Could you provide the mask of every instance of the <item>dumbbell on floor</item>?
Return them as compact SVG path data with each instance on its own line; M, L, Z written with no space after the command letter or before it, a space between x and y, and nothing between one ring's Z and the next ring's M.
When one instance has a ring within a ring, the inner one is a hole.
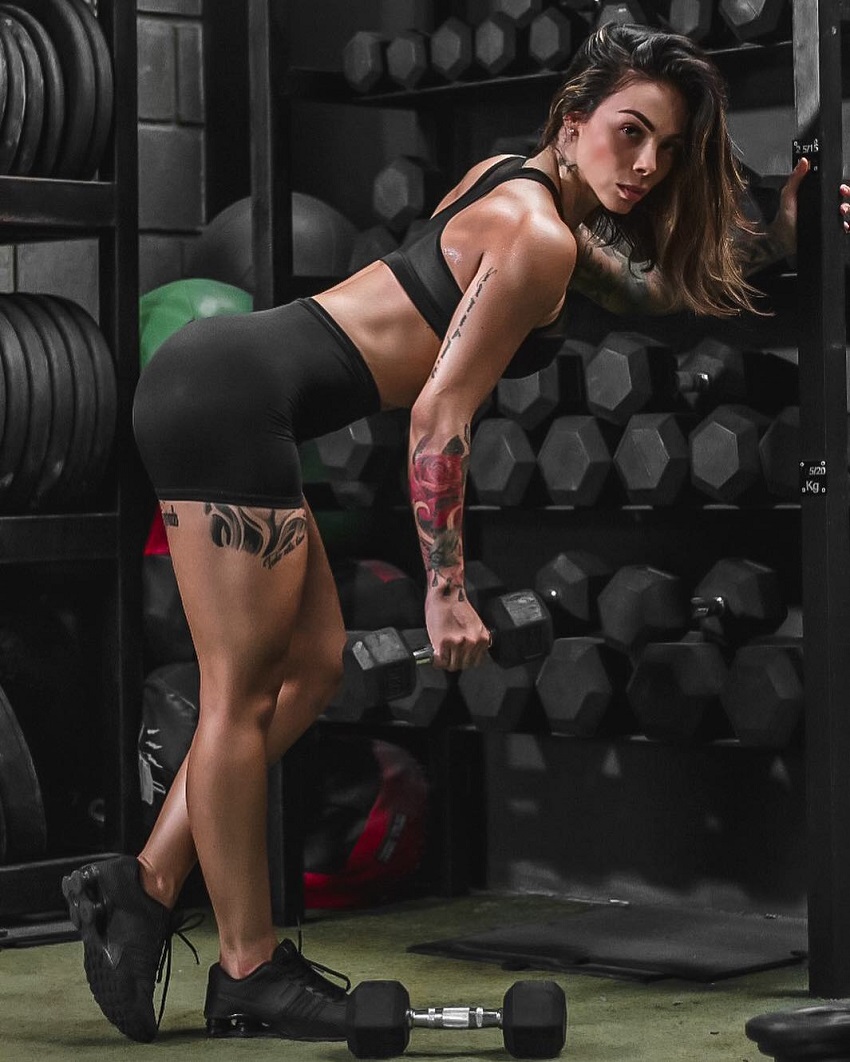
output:
M416 665L433 663L433 648L429 645L412 651L398 631L388 627L369 633L348 643L343 657L345 681L365 703L381 703L409 695L416 688ZM532 590L520 590L500 596L492 601L485 619L492 632L491 658L502 667L511 668L543 656L550 650L553 638L551 617L541 599Z
M407 989L399 981L365 981L357 985L350 994L347 1005L348 1047L354 1057L380 1059L398 1056L407 1049L412 1028L445 1029L501 1028L505 1049L515 1058L553 1058L560 1054L566 1041L567 1005L563 989L554 981L518 981L507 990L501 1009L489 1009L479 1006L430 1007L426 1010L412 1010Z
M745 1031L748 1038L757 1044L760 1052L780 1062L839 1062L850 1057L850 1001L834 1001L828 1003L786 1012L769 1012L750 1019L746 1022Z

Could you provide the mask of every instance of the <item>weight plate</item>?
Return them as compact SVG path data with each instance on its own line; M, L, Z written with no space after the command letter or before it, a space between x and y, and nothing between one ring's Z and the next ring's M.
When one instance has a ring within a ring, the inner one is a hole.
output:
M45 852L47 841L47 829L41 792L34 764L23 733L5 692L0 687L0 794L6 822L7 856L16 859L37 858Z
M0 318L0 361L2 361L6 391L5 414L5 427L0 453L0 508L5 508L7 500L10 496L24 456L28 427L31 386L24 353L16 333L5 318Z
M60 484L67 462L75 457L73 449L76 399L75 382L71 364L61 335L47 312L39 306L35 300L25 295L17 294L8 297L8 301L25 313L37 331L47 358L50 376L52 400L52 419L49 445L40 480L35 489L42 509L65 500Z
M0 19L0 41L5 57L8 72L5 110L0 128L0 174L10 174L21 138L26 101L26 92L24 62L21 50L10 27Z
M52 415L52 392L47 357L38 335L27 318L3 298L0 302L0 316L14 331L20 343L29 380L29 407L28 426L25 444L18 471L6 499L6 510L27 511L35 507L36 501L34 494L42 475L50 438Z
M95 321L83 307L69 299L59 299L61 303L70 314L86 339L95 374L97 401L96 421L91 460L91 483L95 490L103 479L112 453L117 417L117 383L113 358L105 338Z
M39 56L32 39L27 31L20 22L8 15L0 12L0 19L9 27L20 49L24 67L24 90L25 104L20 141L11 172L17 175L29 175L39 146L44 122L45 100L44 77Z
M92 131L80 173L81 179L92 180L99 166L112 126L114 103L114 82L111 55L103 30L98 19L84 0L69 0L80 18L89 41L95 68L95 114Z
M0 11L12 17L25 28L34 44L40 61L44 80L44 119L41 138L31 172L35 176L50 176L57 160L65 119L65 89L62 70L58 54L51 38L41 23L28 12L13 4L0 5Z
M30 295L48 313L59 331L72 368L75 387L75 414L74 429L69 458L60 481L62 491L67 493L69 500L77 501L86 496L90 489L90 462L96 423L97 394L94 369L88 346L77 325L56 298L45 295Z
M52 433L53 409L53 390L47 353L39 335L26 313L8 296L0 299L0 312L9 322L15 331L23 349L30 378L30 405L29 428L20 473L16 478L9 496L9 507L31 510L40 508L40 486L44 479Z
M59 153L53 176L78 180L86 156L93 129L96 103L96 76L93 56L84 27L76 11L68 5L67 0L16 0L18 5L41 22L51 37L58 53L66 89L66 118Z

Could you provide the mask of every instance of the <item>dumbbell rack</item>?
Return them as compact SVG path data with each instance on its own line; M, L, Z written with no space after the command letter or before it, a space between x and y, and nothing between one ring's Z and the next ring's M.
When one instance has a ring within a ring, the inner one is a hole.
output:
M806 760L808 824L810 991L830 997L850 995L850 802L850 657L846 645L850 622L850 538L846 468L846 406L844 237L837 209L837 189L841 174L841 80L842 4L834 0L794 0L794 42L717 53L717 62L734 86L738 106L796 102L798 138L806 145L818 144L819 177L810 176L801 191L797 291L800 310L800 396L803 449L809 465L830 469L828 492L809 490L801 494L802 579L806 618ZM299 285L291 270L289 120L292 100L299 97L367 106L414 108L424 119L441 157L451 161L447 180L458 178L464 167L457 162L478 149L469 112L482 102L504 102L523 92L542 100L559 81L559 75L545 73L353 99L339 75L291 69L280 37L271 30L273 5L280 18L287 5L266 0L250 0L249 63L252 74L251 140L258 306L266 306L292 297ZM472 549L487 538L475 527L468 537ZM435 120L447 105L453 108L453 122ZM289 837L286 847L296 849L298 838Z
M87 663L99 672L100 703L92 707L91 730L102 732L105 815L104 848L128 852L138 841L136 741L142 689L140 561L151 497L136 456L131 427L132 398L138 374L138 212L136 7L114 0L99 0L98 13L112 56L115 84L114 126L96 181L0 177L0 197L3 203L0 231L4 243L97 237L99 258L99 325L116 360L118 411L114 453L102 511L0 516L0 565L96 564L101 649L101 658ZM63 857L0 867L0 921L6 897L19 912L42 916L64 908L59 882L67 866L76 866L82 856L103 853L80 853L80 857ZM38 940L38 922L34 922L28 941Z

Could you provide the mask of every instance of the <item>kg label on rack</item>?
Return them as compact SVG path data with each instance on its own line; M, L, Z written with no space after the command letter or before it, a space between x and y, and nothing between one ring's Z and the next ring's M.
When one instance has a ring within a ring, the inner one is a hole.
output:
M825 495L827 491L827 468L825 459L818 462L812 461L800 461L800 493L804 495Z

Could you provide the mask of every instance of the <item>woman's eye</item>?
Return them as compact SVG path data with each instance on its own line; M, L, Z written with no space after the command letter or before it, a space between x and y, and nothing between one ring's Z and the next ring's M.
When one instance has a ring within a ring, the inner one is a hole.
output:
M628 136L630 137L638 135L640 131L636 126L632 125L626 125L622 127L622 131Z

